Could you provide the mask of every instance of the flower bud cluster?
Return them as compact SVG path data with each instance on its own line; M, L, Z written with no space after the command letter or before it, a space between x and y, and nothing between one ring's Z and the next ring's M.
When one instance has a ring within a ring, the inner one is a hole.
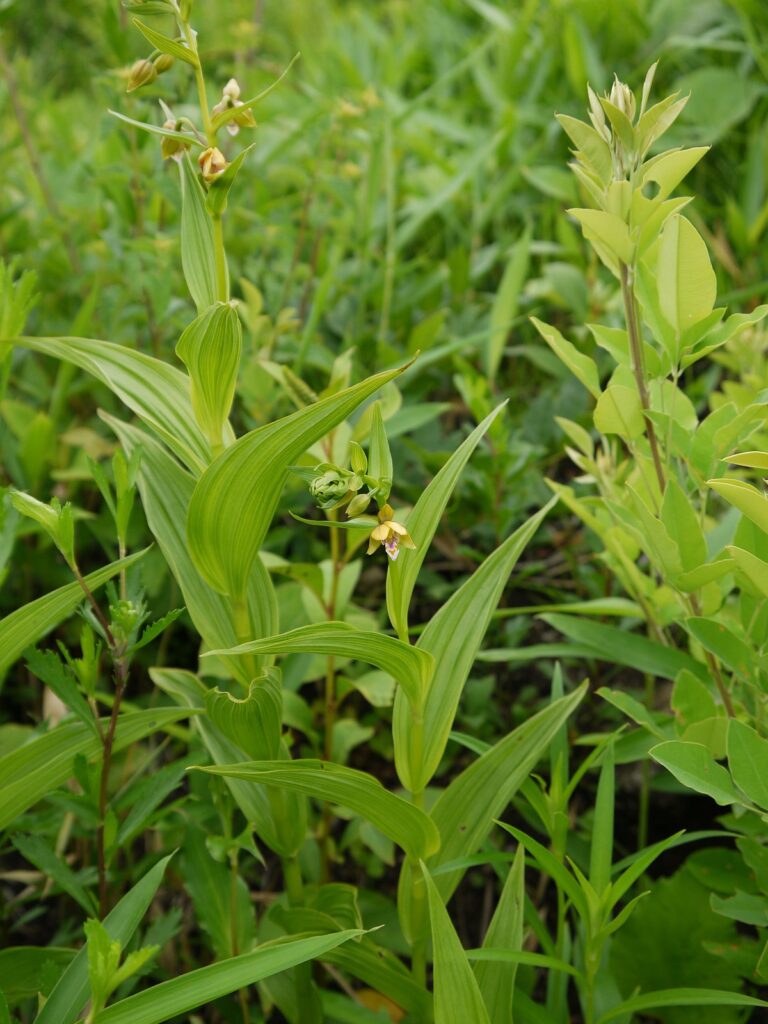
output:
M212 108L212 113L216 115L232 109L245 108L231 119L227 121L226 126L229 133L234 136L238 134L240 127L256 127L256 122L250 109L245 107L240 98L241 91L236 79L230 78L224 87L221 100Z
M126 91L130 93L155 81L157 77L167 71L173 66L175 59L171 54L161 53L153 59L138 59L132 66L128 74Z

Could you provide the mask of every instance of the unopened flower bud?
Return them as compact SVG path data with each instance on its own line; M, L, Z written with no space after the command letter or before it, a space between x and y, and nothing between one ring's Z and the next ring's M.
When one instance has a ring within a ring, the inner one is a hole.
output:
M161 153L163 160L173 158L180 161L183 152L189 148L189 144L179 139L163 136L161 142ZM164 128L172 131L178 131L180 126L175 120L169 119L163 125Z
M156 70L158 74L162 74L167 71L173 66L175 59L171 54L165 53L161 53L153 62Z
M217 147L209 147L199 156L198 161L203 177L206 182L212 182L224 172L228 165L225 157Z
M343 497L348 491L348 480L336 470L330 469L320 475L310 482L309 489L311 494L322 501L334 501Z
M131 92L141 87L154 81L157 77L158 72L155 66L151 61L144 59L140 59L135 62L131 68L128 79L127 92Z
M349 503L346 512L348 518L352 518L365 512L369 505L371 500L371 495L367 493L355 495Z
M241 90L235 78L230 78L223 89L223 96L231 100L233 103L239 100Z
M609 98L611 103L624 113L625 113L631 122L635 113L635 101L634 94L628 86L615 77Z

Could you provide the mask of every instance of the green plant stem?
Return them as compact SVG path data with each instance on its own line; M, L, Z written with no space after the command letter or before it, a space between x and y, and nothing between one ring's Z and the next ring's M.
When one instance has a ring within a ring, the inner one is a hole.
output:
M252 638L252 632L247 597L231 598L231 605L233 620L233 624L238 644L248 643ZM253 679L257 674L256 658L252 652L241 655L243 663L250 678Z
M727 714L731 718L735 717L735 711L730 694L726 686L717 660L711 652L705 650L705 660L719 693ZM689 606L694 616L701 616L701 607L695 594L691 594L688 600Z
M646 383L642 345L637 313L637 306L629 270L626 264L620 262L620 276L630 350L632 359L632 367L645 420L648 439L660 492L664 493L666 482L654 426L649 414L650 402Z
M414 935L411 951L411 971L415 982L422 987L426 987L427 956L427 908L425 894L425 886L421 866L418 861L412 859L410 863L411 877L411 923ZM414 806L425 811L424 789L411 792L411 800Z
M222 302L229 302L229 285L223 231L223 222L221 214L212 216L214 241L214 252L217 288L217 298Z

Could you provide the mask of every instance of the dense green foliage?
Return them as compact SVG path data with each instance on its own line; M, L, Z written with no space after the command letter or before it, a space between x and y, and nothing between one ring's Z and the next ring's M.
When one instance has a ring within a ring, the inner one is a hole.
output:
M766 294L768 205L768 12L758 0L519 1L295 0L60 0L40 15L14 0L0 5L0 126L6 169L0 236L0 929L0 1024L106 1024L167 1021L457 1024L758 1021L768 1005L768 732L765 715L768 566Z

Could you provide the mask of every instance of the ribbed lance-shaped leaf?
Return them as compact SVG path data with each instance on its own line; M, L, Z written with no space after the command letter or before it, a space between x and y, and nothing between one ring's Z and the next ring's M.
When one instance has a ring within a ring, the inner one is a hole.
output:
M76 580L19 608L0 621L0 678L21 655L26 648L34 644L62 621L72 614L85 599L84 591ZM136 562L146 553L146 549L114 562L86 576L85 581L91 591L96 590L120 571Z
M235 656L247 653L276 654L307 653L345 657L363 661L389 673L399 682L412 706L416 708L423 706L434 669L434 658L430 653L386 635L359 629L345 622L332 621L303 626L279 635L252 642L224 651L213 651L208 653Z
M494 819L498 818L539 761L546 753L553 738L584 697L586 683L571 694L555 701L532 717L483 754L450 783L433 806L430 816L437 826L441 836L441 848L430 861L430 869L450 863L478 850L493 827ZM461 880L463 869L437 875L435 881L442 898L446 903Z
M306 800L301 794L288 792L284 794L285 820L276 823L266 787L256 786L233 777L228 777L224 780L246 819L253 824L260 839L281 856L294 856L305 840L306 828ZM186 670L153 668L149 671L153 682L181 706L203 710L206 705L207 689L201 680ZM207 715L201 715L194 721L209 755L215 763L225 765L240 760L245 753L221 732Z
M250 572L277 506L289 467L313 444L345 419L369 396L400 373L399 369L378 374L356 385L247 434L226 450L206 471L198 482L190 504L187 526L187 536L192 557L199 571L214 589L237 598L244 594Z
M217 302L216 273L213 226L206 208L205 194L190 161L187 153L179 163L182 196L181 229L181 258L184 275L190 293L199 314Z
M220 648L235 646L238 639L229 602L207 584L197 571L189 555L184 530L184 525L194 486L194 479L153 439L137 428L105 415L105 420L115 432L128 456L139 444L142 449L142 458L139 470L138 485L148 524L182 592L187 609L206 646ZM272 582L260 559L256 558L251 566L248 604L251 635L273 634L277 626L277 605ZM233 673L244 685L248 685L251 677L241 659L228 659L228 664Z
M209 463L211 455L209 445L196 423L193 412L188 377L177 369L143 353L120 345L98 340L78 338L25 338L17 339L16 344L74 364L89 373L112 390L122 402L146 423L182 460L192 471L199 472Z
M54 987L35 1020L35 1024L72 1024L81 1012L89 996L88 959L85 945L76 955ZM111 940L120 942L121 946L127 946L152 901L163 877L165 869L173 854L158 861L120 901L102 922Z
M500 898L483 941L483 949L498 949L514 952L522 952L523 946L525 892L524 883L524 848L520 845L504 884ZM517 964L479 960L474 964L474 972L492 1024L508 1024L512 1019L512 1005Z
M397 694L394 707L393 728L397 769L404 786L412 791L420 791L426 786L437 768L444 752L463 688L491 619L514 565L553 504L554 500L533 516L498 548L453 595L428 623L417 644L418 648L432 653L435 660L435 672L425 705L422 724L415 719L401 693Z
M124 999L104 1010L95 1017L94 1024L159 1024L208 1004L221 997L324 954L352 938L365 934L360 930L346 930L323 936L299 937L262 945L251 952L194 970Z
M434 1024L490 1024L488 1013L477 981L435 884L424 867L424 881L426 886L432 935L434 974Z
M417 578L438 525L462 470L482 438L506 404L499 405L480 423L450 457L424 491L408 516L408 530L416 545L415 549L402 549L397 560L389 564L386 586L387 609L392 625L402 639L406 639L408 634L408 609Z
M191 401L198 424L215 451L225 443L225 427L233 401L242 347L242 330L239 318L233 306L228 303L217 303L196 318L183 332L176 347L176 353L187 368L191 379Z
M354 811L373 824L411 856L417 859L429 856L439 848L439 835L436 827L427 815L407 801L385 789L375 778L367 773L333 763L316 759L304 759L287 762L264 761L197 769L228 777L297 790L315 798L344 806Z
M0 829L7 827L15 818L66 781L72 776L74 759L78 754L90 759L101 755L102 744L92 730L81 722L63 724L46 734L23 745L0 759ZM119 716L113 750L118 751L149 735L189 715L189 710L178 708L160 708L155 710L129 712ZM102 727L106 729L109 721L103 720Z
M238 746L249 758L276 760L278 756L281 733L282 709L282 696L279 676L276 670L268 670L263 677L252 681L246 699L238 699L228 692L217 689L208 691L206 698L206 707L209 718L225 736Z

